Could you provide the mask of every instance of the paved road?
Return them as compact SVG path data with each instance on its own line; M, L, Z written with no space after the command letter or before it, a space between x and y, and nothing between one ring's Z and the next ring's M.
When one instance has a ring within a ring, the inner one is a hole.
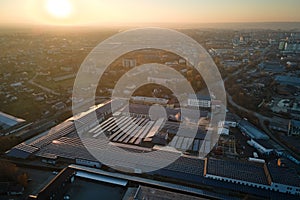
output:
M53 90L43 86L35 82L34 83L34 79L37 77L37 73L33 78L28 81L28 83L29 83L37 87L38 87L43 90L49 93L56 95L60 95L61 94Z

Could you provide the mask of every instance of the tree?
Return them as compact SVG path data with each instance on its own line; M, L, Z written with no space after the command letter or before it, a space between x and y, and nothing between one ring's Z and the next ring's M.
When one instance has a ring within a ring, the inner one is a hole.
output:
M21 139L19 137L13 136L0 136L0 152L4 152L10 149L14 146L21 142Z
M17 183L23 186L24 187L28 186L27 185L28 176L27 173L21 172L18 167L14 164L7 161L1 161L0 164L0 182L12 182Z

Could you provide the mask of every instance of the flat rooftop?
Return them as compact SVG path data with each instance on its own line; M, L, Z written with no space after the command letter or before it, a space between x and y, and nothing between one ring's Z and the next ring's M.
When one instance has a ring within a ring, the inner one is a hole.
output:
M233 161L228 161L224 160L214 159L210 158L212 159L208 159L207 170L207 174L223 177L239 180L255 183L261 184L268 185L268 183L266 175L262 164L255 164L247 162Z
M264 133L264 132L257 128L252 124L246 120L244 119L239 122L238 127L242 130L240 131L244 132L250 137L254 139L266 139L266 140L270 138Z
M276 166L268 166L268 168L270 172L271 177L273 181L273 182L281 184L289 185L293 186L300 187L300 178L297 174L296 170L289 168L280 167Z
M168 200L203 200L208 198L195 197L190 195L181 194L176 192L168 191L160 189L152 188L153 187L140 186L137 191L134 197L135 200L146 200L144 199L151 200L155 200L159 199Z
M5 129L6 129L20 123L25 122L25 120L20 118L15 117L11 115L1 112L0 113L0 126L4 128Z
M118 200L122 199L126 191L126 188L121 186L109 184L109 183L98 182L85 178L76 177L74 182L70 185L69 189L66 191L66 195L67 195L73 200L93 199L97 198L111 200Z
M30 156L35 156L39 158L53 159L54 160L62 158L67 159L74 163L76 159L100 162L90 154L83 144L83 142L87 143L89 146L102 152L106 150L99 146L102 137L109 138L109 145L117 146L124 150L132 151L136 153L143 152L142 157L143 162L136 162L140 159L135 158L139 154L134 154L130 159L121 157L118 150L106 155L106 159L111 159L111 155L116 156L117 160L115 160L117 166L125 168L130 167L134 164L134 169L140 169L138 165L142 165L150 168L157 164L177 154L177 160L163 168L152 173L177 179L184 177L197 181L205 179L204 174L206 169L207 174L260 184L269 185L265 172L266 168L264 165L247 162L221 160L210 158L206 160L193 155L187 156L176 150L194 148L196 152L203 139L203 133L200 129L198 134L194 140L191 141L188 134L176 135L177 122L164 122L160 119L154 120L146 116L135 113L126 113L119 112L119 114L113 117L110 115L99 124L95 124L87 129L84 133L88 137L81 139L77 134L73 119L68 120L53 128L45 135L29 142L22 143L9 150L7 156L26 158ZM157 132L170 130L170 135L172 135L171 130L175 132L174 136L167 147L155 156L148 152L156 151L159 145L151 146L144 145L153 140ZM84 126L90 120L89 116L84 115L74 120L82 120ZM271 176L273 172L274 181L280 181L281 178L277 175L275 170L270 170ZM101 107L96 110L97 116L104 116ZM290 172L287 177L292 177L297 175ZM107 103L104 107L107 113ZM128 123L131 119L135 123ZM291 185L292 182L285 182Z
M54 127L45 135L39 137L35 140L26 141L16 146L9 151L7 155L20 158L27 158L33 155L49 159L49 158L84 159L97 161L87 150L82 142L82 138L79 138L75 125L75 121L79 121L84 127L86 125L90 127L86 130L86 137L83 142L98 149L96 143L104 138L108 138L111 145L117 146L127 150L138 151L153 151L154 145L156 150L161 146L169 146L173 148L176 153L187 151L194 152L198 152L205 137L207 131L198 129L197 136L189 135L189 126L185 125L185 134L177 134L181 122L171 122L166 119L160 118L155 120L150 118L148 114L150 106L146 105L131 104L129 107L130 113L126 112L122 112L123 108L118 112L120 114L114 116L110 115L104 116L104 113L108 113L110 108L110 103L106 103L101 106L93 108L98 118L104 119L99 124L94 122L93 118L90 117L91 112L86 112L73 117ZM177 114L179 110L167 108L167 114ZM89 124L93 124L91 127Z

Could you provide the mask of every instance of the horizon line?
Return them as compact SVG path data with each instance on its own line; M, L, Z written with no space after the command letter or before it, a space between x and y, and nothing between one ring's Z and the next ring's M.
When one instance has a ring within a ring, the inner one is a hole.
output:
M299 29L300 31L300 21L261 21L257 22L253 21L254 22L248 21L250 22L190 22L186 23L180 22L181 23L171 22L148 22L142 23L142 22L120 23L109 23L95 24L97 23L91 24L43 24L28 22L10 23L6 23L4 22L0 23L0 28L13 28L24 27L22 28L29 27L42 27L65 28L95 28L100 27L98 28L104 27L109 28L107 27L113 28L128 27L153 26L172 26L172 27L176 26L179 28L181 28L177 26L181 26L186 28L190 26L194 26L217 25L257 25L264 24L275 25L282 24L280 25L287 24L297 24L297 27L291 28L292 29ZM259 27L259 29L270 29L270 27ZM227 27L210 27L213 28L218 28L223 29ZM248 27L250 29L255 29L255 27ZM240 28L245 29L247 29L247 27L240 27ZM193 27L196 28L202 28L200 27ZM204 28L208 28L206 27L201 27ZM276 29L280 29L279 27Z

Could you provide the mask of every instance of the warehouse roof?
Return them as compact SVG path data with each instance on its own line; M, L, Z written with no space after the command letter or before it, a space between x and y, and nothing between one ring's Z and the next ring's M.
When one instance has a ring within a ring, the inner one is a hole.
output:
M208 161L207 170L207 174L224 177L239 180L255 183L268 185L267 177L266 176L264 170L263 165L260 165L247 162L231 161L221 160L209 158Z

